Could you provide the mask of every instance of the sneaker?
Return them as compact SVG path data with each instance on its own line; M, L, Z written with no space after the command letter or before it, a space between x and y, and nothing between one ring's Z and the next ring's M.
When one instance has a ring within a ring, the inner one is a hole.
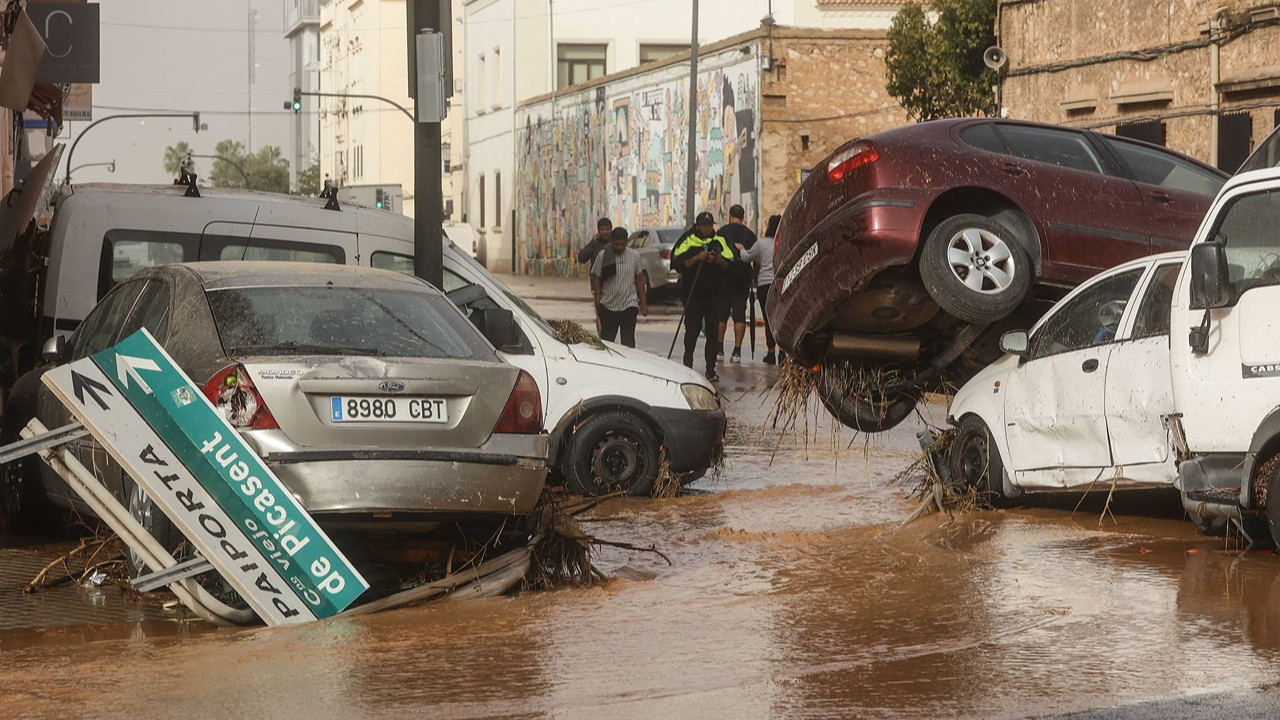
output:
M717 350L717 360L723 361L725 356L723 350L719 350L718 352Z
M708 381L712 382L716 382L720 380L720 378L714 368L709 368L706 373L706 377Z
M763 362L768 365L776 365L777 359L774 352L770 351L763 358Z
M735 348L732 353L729 362L737 364L741 363L741 348Z

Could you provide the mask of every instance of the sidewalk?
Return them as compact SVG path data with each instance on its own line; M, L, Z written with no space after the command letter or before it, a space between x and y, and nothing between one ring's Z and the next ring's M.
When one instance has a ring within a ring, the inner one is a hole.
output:
M590 304L591 292L588 279L584 277L563 277L524 275L505 273L494 273L496 277L509 287L515 293L525 299L568 301L580 301Z

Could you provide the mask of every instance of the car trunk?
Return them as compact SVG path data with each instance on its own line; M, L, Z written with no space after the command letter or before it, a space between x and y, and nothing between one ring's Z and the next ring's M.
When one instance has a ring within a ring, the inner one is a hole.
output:
M510 396L519 370L503 363L471 360L463 362L453 359L387 359L370 357L322 358L294 357L268 357L243 360L243 364L282 432L299 448L377 448L381 449L476 448L487 442Z
M868 155L857 152L862 147L871 148L867 140L856 140L847 143L812 169L788 204L778 231L774 271L790 269L811 243L802 242L807 234L829 217L834 210L874 186L874 161L862 162ZM838 178L830 173L833 168L839 173ZM832 165L843 158L844 162Z

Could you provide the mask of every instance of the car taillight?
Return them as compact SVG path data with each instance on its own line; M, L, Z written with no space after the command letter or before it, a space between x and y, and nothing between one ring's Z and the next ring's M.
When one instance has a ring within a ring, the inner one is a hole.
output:
M278 429L278 423L264 402L243 366L237 364L229 366L218 372L203 386L203 392L218 411L233 427L240 429Z
M837 182L854 169L870 163L878 159L878 152L873 146L866 142L856 142L833 156L828 163L827 173L830 182Z
M526 371L521 370L507 403L493 430L494 433L536 434L542 430L542 414L540 394L535 381Z
M658 252L660 258L664 260L669 260L671 256L671 252L670 249L660 249Z

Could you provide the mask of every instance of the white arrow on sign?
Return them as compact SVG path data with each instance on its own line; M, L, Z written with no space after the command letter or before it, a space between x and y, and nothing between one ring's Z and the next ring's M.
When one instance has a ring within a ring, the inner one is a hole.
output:
M127 387L129 377L133 378L139 388L146 394L152 394L152 390L139 374L138 370L160 371L159 367L153 359L121 355L117 352L116 361L118 372L118 379L122 386Z

